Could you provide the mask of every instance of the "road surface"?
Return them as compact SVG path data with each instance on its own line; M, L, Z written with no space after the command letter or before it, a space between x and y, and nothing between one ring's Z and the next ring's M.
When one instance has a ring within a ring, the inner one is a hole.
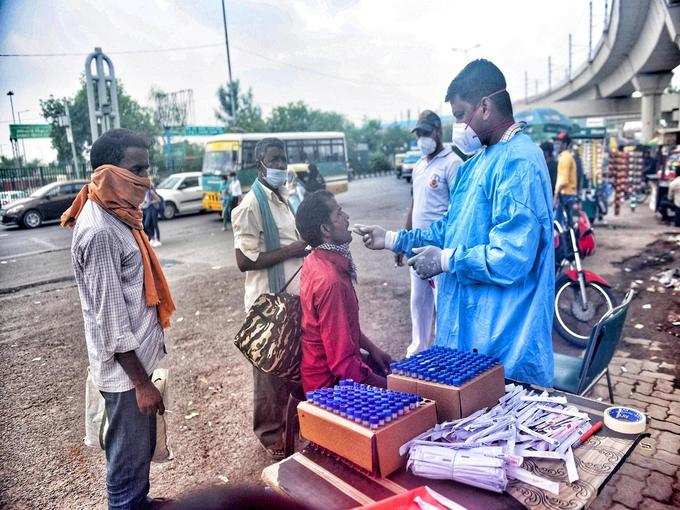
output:
M0 294L29 289L46 284L56 284L72 281L73 277L70 260L71 230L52 224L33 230L26 230L13 226L0 226ZM171 280L184 277L219 266L234 266L233 237L231 231L223 232L218 216L214 213L178 217L169 221L162 221L160 225L162 246L156 250ZM393 228L401 226L410 198L409 186L403 181L398 181L392 176L376 179L366 179L352 182L350 191L338 196L339 200L351 216L351 222L374 223L379 222ZM386 256L368 253L354 248L359 258L366 258L371 271L384 268ZM393 278L403 277L404 271L394 271L388 270L386 276Z

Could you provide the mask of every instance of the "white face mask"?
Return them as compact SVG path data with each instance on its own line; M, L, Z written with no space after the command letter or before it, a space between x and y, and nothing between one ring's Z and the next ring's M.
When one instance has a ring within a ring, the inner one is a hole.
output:
M461 150L464 154L474 154L483 146L476 132L466 123L455 123L452 128L452 143Z
M430 137L419 137L417 140L417 145L423 156L428 156L434 152L436 148L436 143L434 139Z
M267 182L272 188L277 189L281 187L285 184L287 171L278 169L265 167L266 169L266 176L265 178Z
M471 127L469 123L459 123L454 124L452 128L452 143L458 147L464 154L473 154L480 150L483 145L478 135ZM473 111L470 121L470 123L477 113L483 99L488 99L507 90L503 88L492 93L484 98L478 103Z

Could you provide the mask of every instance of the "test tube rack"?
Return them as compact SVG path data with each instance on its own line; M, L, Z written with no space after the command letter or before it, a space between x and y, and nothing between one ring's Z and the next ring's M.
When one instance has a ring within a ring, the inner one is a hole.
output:
M351 379L342 380L334 387L323 388L305 393L307 401L319 407L370 429L378 429L419 406L423 399L420 396L404 392L389 390L355 382Z
M415 379L459 387L499 364L499 359L473 351L464 351L438 346L434 346L411 357L391 363L391 372L396 375L401 375Z

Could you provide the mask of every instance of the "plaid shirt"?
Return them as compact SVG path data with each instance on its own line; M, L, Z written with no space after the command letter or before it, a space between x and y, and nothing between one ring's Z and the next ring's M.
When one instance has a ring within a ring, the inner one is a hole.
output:
M354 283L357 283L357 269L355 264L353 260L351 252L349 248L349 243L342 244L340 245L332 243L323 243L315 248L334 252L338 253L342 255L349 260L349 269L348 271L351 278Z
M158 321L156 307L147 307L143 290L143 267L140 252L130 228L89 199L84 206L74 228L71 251L73 268L81 302L90 370L94 383L100 391L121 392L134 388L132 382L115 358L114 354L133 350L149 375L165 354L164 333Z
M514 136L520 132L526 127L526 123L522 121L516 122L509 126L499 141L502 142L507 142Z

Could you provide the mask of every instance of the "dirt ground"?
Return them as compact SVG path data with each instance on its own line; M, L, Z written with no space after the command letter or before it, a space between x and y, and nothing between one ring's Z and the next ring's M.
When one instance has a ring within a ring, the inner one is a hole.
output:
M105 465L103 453L84 446L84 388L86 365L86 352L82 336L82 321L77 288L68 287L30 295L6 297L0 300L0 359L1 399L0 420L0 506L15 508L105 508ZM172 462L152 465L152 496L173 496L204 483L258 483L262 469L271 462L251 433L252 385L251 368L233 345L233 338L245 316L242 310L242 275L233 269L220 269L173 285L174 294L182 296L169 338L172 398L168 411L170 438L175 458ZM362 323L367 334L394 355L404 352L410 332L407 288L387 289L383 281L362 278L359 290L362 304Z
M105 508L105 464L103 452L84 447L84 397L86 358L78 290L70 283L57 287L41 287L30 292L0 296L0 402L0 508ZM242 306L243 277L235 268L214 267L173 282L173 293L180 297L173 327L167 335L173 397L168 409L170 441L176 458L171 462L152 466L151 495L172 497L206 483L258 483L262 469L271 462L252 434L252 370L233 345L233 338L244 317ZM680 266L680 241L677 230L640 251L608 249L602 252L612 259L627 257L614 266L607 262L607 275L620 296L632 285L639 291L630 309L621 347L633 358L652 361L659 372L675 375L675 388L680 358L679 327L680 297L653 280L661 271ZM391 270L391 260L379 254L363 254L358 262L362 328L377 343L395 357L401 357L410 338L408 278ZM608 238L625 245L625 228L607 235L601 230L604 247ZM606 396L599 387L596 397ZM594 268L589 258L586 267Z
M638 256L626 258L616 265L621 269L614 288L621 294L631 287L636 291L635 297L631 304L623 334L624 342L632 358L661 362L660 372L675 376L675 387L680 389L680 320L680 235L666 234L659 240L651 244ZM677 291L673 292L673 288L667 287L658 281L660 274L677 268Z

